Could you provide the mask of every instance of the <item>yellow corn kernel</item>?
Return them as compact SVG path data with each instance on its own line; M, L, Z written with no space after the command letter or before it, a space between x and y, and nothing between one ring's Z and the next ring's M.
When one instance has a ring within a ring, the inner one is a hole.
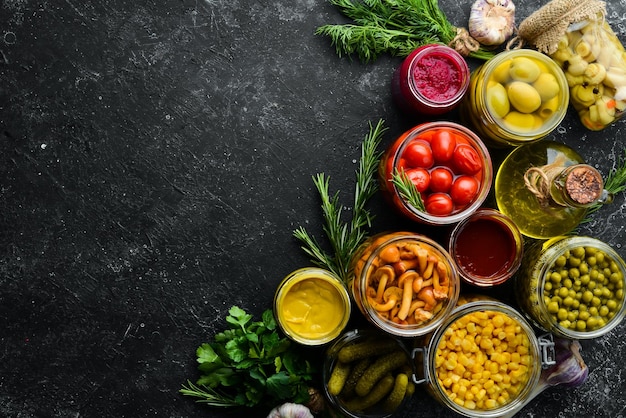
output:
M485 405L485 409L492 409L497 407L497 401L493 399L487 399L484 404Z

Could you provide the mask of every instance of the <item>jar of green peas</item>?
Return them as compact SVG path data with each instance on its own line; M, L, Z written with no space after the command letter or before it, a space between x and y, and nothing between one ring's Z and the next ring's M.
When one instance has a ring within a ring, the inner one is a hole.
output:
M626 271L626 264L617 252L607 244L595 238L582 236L563 236L544 241L536 241L525 250L524 261L515 279L516 295L519 305L523 311L537 326L558 336L574 339L591 339L606 334L618 325L626 314L624 291Z

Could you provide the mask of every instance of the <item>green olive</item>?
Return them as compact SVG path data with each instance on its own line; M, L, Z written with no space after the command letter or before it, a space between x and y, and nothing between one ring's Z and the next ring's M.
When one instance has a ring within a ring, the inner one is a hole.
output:
M541 97L538 91L531 85L522 81L512 81L507 87L507 92L509 100L512 106L520 112L524 114L529 114L534 112L541 106Z
M508 114L510 110L510 105L509 98L507 92L505 88L502 84L498 83L494 83L487 88L486 93L486 104L489 111L496 116L500 118L504 118Z
M558 82L555 76L551 73L547 72L542 72L533 83L532 86L539 92L542 102L545 102L557 96L560 92L560 87Z
M511 60L509 70L509 75L513 80L520 81L527 83L532 83L536 81L541 73L541 69L533 59L525 57L516 57Z

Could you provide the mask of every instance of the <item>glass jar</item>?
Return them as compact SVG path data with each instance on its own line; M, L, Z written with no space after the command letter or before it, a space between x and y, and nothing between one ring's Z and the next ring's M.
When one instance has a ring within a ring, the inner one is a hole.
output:
M427 391L439 402L456 413L464 416L477 418L512 416L536 396L542 368L555 363L554 343L549 336L537 337L529 323L513 308L501 302L493 300L478 300L463 304L455 309L436 331L417 343L412 355L416 363L416 384L425 383Z
M392 80L392 95L399 108L408 114L417 115L423 114L434 115L440 115L453 109L458 105L466 92L469 85L470 71L465 59L455 50L445 45L437 44L428 44L418 48L411 53L394 72Z
M343 416L354 418L383 418L392 416L403 408L407 400L413 395L415 388L413 381L413 369L409 351L401 341L379 330L367 329L357 329L346 332L330 345L325 353L322 374L324 396L332 408ZM367 401L367 393L362 393L369 388L363 385L357 394L358 377L364 373L366 368L377 361L382 362L388 361L392 356L394 364L388 367L390 377L382 377L371 383L372 391L376 389L382 391L381 399L373 403ZM392 395L396 381L399 389ZM332 375L344 375L342 379L338 379Z
M431 332L440 325L454 308L458 299L460 287L459 277L451 257L444 248L428 237L410 232L395 232L373 236L367 240L356 252L352 262L352 274L349 286L356 305L368 321L376 327L388 333L403 337L414 337Z
M296 342L304 345L315 346L327 343L339 336L346 326L350 318L351 308L351 301L348 291L342 281L331 272L320 268L312 267L307 267L296 270L284 278L277 288L274 298L273 307L275 317L280 328L288 337Z
M609 245L595 238L580 236L556 237L546 241L538 241L528 247L524 257L523 265L515 279L516 296L519 305L527 316L538 326L558 336L573 339L589 339L598 337L607 333L620 323L626 314L626 304L624 298L624 289L626 270L626 265L623 260Z
M496 210L488 208L482 208L457 224L452 231L449 238L448 251L455 263L461 279L469 284L480 287L489 287L501 284L513 276L521 264L523 253L523 238L517 227L510 218Z
M530 169L539 169L541 175L541 168L549 166L561 172L569 167L584 163L583 159L577 152L567 145L552 141L544 140L516 147L504 160L498 169L494 184L495 197L498 210L513 220L523 235L538 239L546 239L565 234L577 227L587 213L587 208L579 205L563 205L552 203L552 194L544 192L538 195L545 197L540 199L534 189L529 188L525 178Z
M472 72L469 89L460 107L462 120L471 127L491 146L498 148L517 146L542 139L555 129L564 118L568 107L569 93L567 81L560 67L546 55L530 49L518 49L501 52Z
M488 150L479 137L466 127L453 122L440 121L423 123L407 131L397 138L386 151L380 161L379 172L381 190L392 206L410 220L431 225L446 225L458 222L468 216L481 206L490 191L493 173L492 161ZM418 195L423 204L421 208L407 193L409 189ZM404 189L397 180L406 179Z

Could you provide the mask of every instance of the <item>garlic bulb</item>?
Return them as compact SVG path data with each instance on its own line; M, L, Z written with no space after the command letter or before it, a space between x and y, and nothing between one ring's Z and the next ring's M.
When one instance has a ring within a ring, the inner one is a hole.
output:
M515 6L511 0L476 0L471 7L468 28L470 35L481 44L489 46L495 46L500 45L506 41L513 33L515 26Z
M313 418L314 416L306 406L300 404L290 403L285 403L281 405L274 408L269 414L267 418Z

